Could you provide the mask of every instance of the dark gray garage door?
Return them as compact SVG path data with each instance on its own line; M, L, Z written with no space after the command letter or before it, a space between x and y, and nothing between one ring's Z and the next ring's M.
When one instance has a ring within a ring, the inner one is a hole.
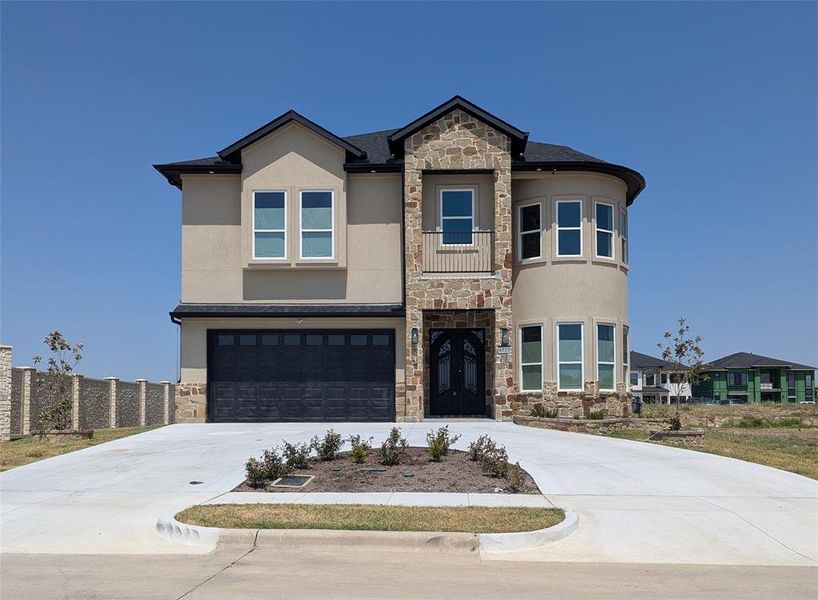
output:
M394 419L395 343L393 330L357 330L262 330L210 331L208 337L208 381L209 421L216 422L331 421L389 421Z

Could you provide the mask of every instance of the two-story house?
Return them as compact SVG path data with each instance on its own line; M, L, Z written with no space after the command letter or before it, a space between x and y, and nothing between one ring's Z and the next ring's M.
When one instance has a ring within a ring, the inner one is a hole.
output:
M628 209L646 183L639 173L562 146L529 141L527 133L458 96L397 129L342 138L291 110L208 158L155 166L182 194L181 300L170 316L181 328L181 372L176 397L176 421L413 421L432 416L483 416L506 419L537 401L573 415L592 409L618 415L628 410Z
M672 364L662 359L634 351L630 355L630 391L636 402L651 404L687 403L692 395L690 383L684 381L682 373L674 369Z

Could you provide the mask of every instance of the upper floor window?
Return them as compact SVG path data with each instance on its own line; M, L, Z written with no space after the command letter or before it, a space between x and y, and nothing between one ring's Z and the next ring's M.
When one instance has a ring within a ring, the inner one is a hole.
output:
M813 374L808 372L805 376L805 385L807 388L812 387L813 378Z
M519 236L518 243L520 260L541 258L541 203L527 204L518 208L519 221Z
M598 202L595 206L596 214L596 255L597 257L614 259L614 206L610 204Z
M666 373L662 373L660 379L661 384L667 384L668 382L668 376Z
M638 386L639 384L639 372L634 371L630 373L630 384L633 386Z
M334 193L329 190L305 190L300 192L300 255L302 259L330 258L334 257Z
M520 339L521 389L524 391L542 391L542 325L534 325L532 326L525 326L520 328Z
M655 373L645 374L645 385L648 386L655 386Z
M557 256L582 256L582 205L581 201L557 201Z
M584 378L583 367L583 325L579 323L562 323L557 325L558 331L558 389L563 390L582 390Z
M620 229L622 262L627 264L629 262L628 243L628 213L623 209L620 213Z
M615 325L598 324L597 327L597 372L600 390L611 391L615 389Z
M727 372L727 384L730 386L747 386L747 372Z
M286 258L287 237L286 228L286 191L254 191L253 196L253 258Z
M471 189L442 189L440 195L440 213L441 219L440 226L443 233L442 240L443 245L462 244L472 244L475 216L475 191Z

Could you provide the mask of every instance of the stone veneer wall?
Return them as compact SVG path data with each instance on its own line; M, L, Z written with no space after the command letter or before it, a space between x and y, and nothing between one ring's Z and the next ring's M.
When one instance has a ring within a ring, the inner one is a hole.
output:
M119 381L117 384L117 427L131 427L139 425L140 385L137 383L125 382Z
M163 423L163 414L164 390L162 384L146 383L145 419L146 425Z
M109 406L110 384L108 380L104 380L82 377L80 381L79 424L81 430L109 428L110 424L109 419Z
M207 414L207 385L204 383L180 383L176 385L175 394L175 423L202 423L206 422Z
M494 309L494 319L492 339L499 339L501 328L512 330L511 298L512 282L512 229L510 141L508 137L463 111L456 109L406 139L404 143L405 250L406 264L406 389L404 403L396 398L398 420L415 421L423 418L425 390L426 336L419 344L411 345L411 329L424 330L424 310L439 310ZM469 170L467 169L491 169L494 174L494 274L490 277L470 277L461 279L422 276L422 251L423 171ZM493 354L493 361L487 363L486 370L494 375L491 387L495 405L499 404L514 387L513 366L508 355Z
M11 398L13 385L12 381L13 377L12 372L12 347L3 345L0 348L0 441L6 441L10 439L11 432L12 410Z
M532 407L539 404L547 411L556 413L558 417L582 417L587 416L591 413L601 413L607 417L620 417L629 416L631 409L631 395L625 391L624 384L618 383L616 392L599 392L598 382L590 381L585 382L585 390L574 392L558 391L557 382L546 382L542 392L522 392L509 395L505 404L501 411L502 416L506 418L516 415L528 416Z

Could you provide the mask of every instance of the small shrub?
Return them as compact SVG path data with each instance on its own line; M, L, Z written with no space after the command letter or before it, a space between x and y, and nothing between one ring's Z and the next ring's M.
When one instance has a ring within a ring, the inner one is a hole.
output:
M778 427L793 428L799 428L805 425L799 417L785 417L774 422L773 425Z
M302 469L307 468L311 450L310 446L305 443L299 443L293 444L284 440L282 452L287 465L292 469Z
M255 458L249 458L245 464L246 478L250 486L254 488L259 488L263 486L266 479L267 470L263 462Z
M586 417L586 419L591 420L600 420L604 418L604 413L601 411L589 411Z
M538 418L557 418L557 410L553 409L547 409L541 404L534 404L530 410L530 416Z
M430 456L431 462L440 462L444 456L448 454L451 445L460 439L461 435L450 436L448 426L449 425L439 428L435 431L428 432L426 437L427 441L427 450Z
M509 492L514 493L521 493L526 487L525 471L520 467L519 462L512 464L508 464L506 475L506 487Z
M483 473L495 478L501 478L507 475L509 465L507 452L504 447L500 446L494 448L489 451L484 453L482 460Z
M387 439L382 443L380 452L381 456L381 464L389 466L394 465L398 465L402 456L408 446L407 440L401 436L400 428L393 427Z
M682 426L680 418L674 416L668 419L669 427L670 431L677 431L681 430Z
M360 435L353 435L355 436L350 436L349 441L351 445L351 452L355 463L359 464L363 464L367 455L371 449L371 443L372 439L371 437L366 440L362 439Z
M343 439L341 435L337 433L332 429L329 429L322 439L315 435L311 442L311 447L314 448L319 458L323 461L333 461L337 456L343 443Z
M496 446L495 442L487 435L483 433L476 441L472 442L468 445L468 457L470 461L481 462L485 453L490 450L493 450Z
M271 449L263 451L263 464L266 472L265 475L268 480L275 480L289 473L291 469L285 462L276 448L271 448Z

